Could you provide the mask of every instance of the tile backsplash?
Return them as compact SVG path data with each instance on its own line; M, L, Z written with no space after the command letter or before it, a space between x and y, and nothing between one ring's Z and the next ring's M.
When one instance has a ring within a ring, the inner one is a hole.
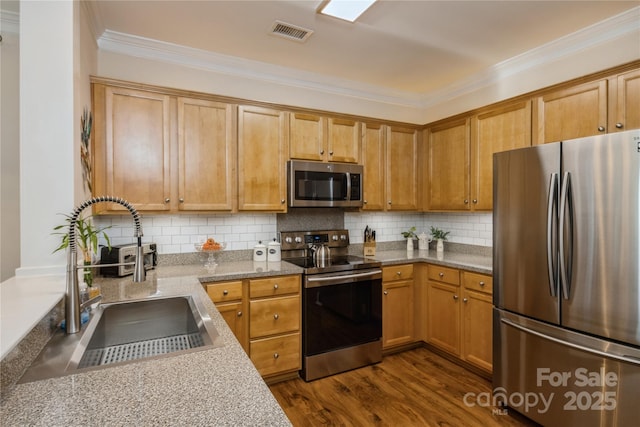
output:
M187 253L195 252L194 244L202 237L211 237L228 243L227 250L242 250L251 249L260 240L265 242L273 239L283 226L290 227L285 221L287 214L258 214L242 213L240 214L200 215L142 215L143 242L157 242L159 254ZM434 226L450 232L449 242L492 247L492 213L426 213L344 212L343 217L344 228L349 230L352 243L362 243L364 229L367 225L377 231L377 241L382 242L403 240L401 232L415 226L418 234L425 231L428 235L430 227ZM104 216L94 217L94 222L101 227L112 226L106 231L113 245L131 243L135 242L132 218L128 216ZM308 229L316 229L317 216L309 215Z

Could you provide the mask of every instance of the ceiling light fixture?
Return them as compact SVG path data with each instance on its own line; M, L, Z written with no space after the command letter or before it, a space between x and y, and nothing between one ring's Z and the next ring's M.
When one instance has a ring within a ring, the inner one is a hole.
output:
M351 22L353 22L377 0L328 0L319 7L318 12L327 15L339 18Z

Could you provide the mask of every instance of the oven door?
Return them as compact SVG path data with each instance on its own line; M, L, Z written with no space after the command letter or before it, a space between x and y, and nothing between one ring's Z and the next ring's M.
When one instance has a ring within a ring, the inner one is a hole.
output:
M355 272L311 275L306 276L303 291L303 353L306 357L380 340L382 335L382 281L380 268Z

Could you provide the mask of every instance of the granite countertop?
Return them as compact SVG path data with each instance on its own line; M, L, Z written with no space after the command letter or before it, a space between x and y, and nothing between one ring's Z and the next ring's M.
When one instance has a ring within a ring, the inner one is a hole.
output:
M78 374L18 385L1 397L2 421L7 425L142 425L291 425L286 416L246 354L205 292L202 283L217 281L303 273L301 268L286 262L268 263L239 260L220 263L215 269L206 268L201 264L165 265L148 272L147 281L143 283L132 283L131 278L114 279L98 278L106 302L164 296L192 294L200 298L207 309L224 343L222 347L99 369ZM374 259L382 262L383 266L415 262L424 262L488 274L493 270L491 256L450 252L439 258L434 250L424 251L388 250L378 251Z
M132 283L131 278L103 280L101 284L105 302L163 296L193 294L200 298L207 309L216 328L224 343L222 347L99 369L78 374L18 385L2 397L2 424L7 425L61 426L78 425L204 425L229 426L256 425L289 426L290 422L246 354L205 292L196 274L167 277L160 271L150 272L145 283Z

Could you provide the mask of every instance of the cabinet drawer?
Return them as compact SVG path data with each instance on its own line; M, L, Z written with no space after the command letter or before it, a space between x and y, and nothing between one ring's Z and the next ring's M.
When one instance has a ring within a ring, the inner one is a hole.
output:
M289 335L257 340L252 340L250 344L250 357L253 363L261 375L264 376L289 371L301 369L301 353L300 334L297 333Z
M213 302L216 303L238 300L242 299L242 281L230 281L232 282L211 283L206 285L206 289L207 293Z
M287 276L262 279L254 279L249 281L249 290L250 298L264 297L268 297L300 292L300 287L301 281L300 276L295 275L293 276Z
M413 264L409 264L405 265L389 266L383 268L382 279L384 283L389 281L410 279L413 278Z
M466 289L474 290L487 293L492 294L493 284L492 276L485 275L476 273L466 272L466 271L462 273L463 279L463 284Z
M460 277L459 270L452 268L442 266L434 265L428 265L428 276L429 280L438 281L455 285L460 285Z
M294 331L299 331L300 327L300 299L299 295L285 297L256 300L250 301L250 338L254 338Z

